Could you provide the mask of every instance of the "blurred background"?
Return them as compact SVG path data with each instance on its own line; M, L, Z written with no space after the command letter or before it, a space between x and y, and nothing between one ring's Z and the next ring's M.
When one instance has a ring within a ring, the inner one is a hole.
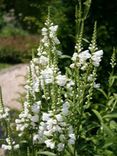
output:
M0 63L14 64L16 63L27 62L31 57L31 50L38 47L41 30L46 19L48 10L48 6L51 6L51 17L55 24L58 24L59 26L58 36L62 44L61 48L63 53L69 55L73 55L74 46L75 24L75 6L79 0L19 0L0 0ZM111 54L113 47L117 47L117 38L116 40L117 32L117 27L116 29L117 23L117 1L115 0L109 1L111 0L92 0L90 11L87 19L85 23L85 38L90 41L92 32L93 31L93 27L95 20L97 21L98 29L97 37L98 41L98 46L105 51L105 59L108 63L108 58ZM4 64L0 66L5 66ZM86 0L82 0L82 2L84 1Z

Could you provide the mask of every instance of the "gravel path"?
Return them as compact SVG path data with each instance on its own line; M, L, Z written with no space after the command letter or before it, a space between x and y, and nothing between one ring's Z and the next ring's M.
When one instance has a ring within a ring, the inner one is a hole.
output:
M25 64L20 64L18 65L14 65L14 66L4 70L0 71L0 86L2 87L2 91L4 103L5 105L10 107L13 108L17 109L21 109L21 104L16 100L20 98L20 94L18 93L24 93L25 91L23 87L23 86L25 83L25 78L27 70L27 65Z

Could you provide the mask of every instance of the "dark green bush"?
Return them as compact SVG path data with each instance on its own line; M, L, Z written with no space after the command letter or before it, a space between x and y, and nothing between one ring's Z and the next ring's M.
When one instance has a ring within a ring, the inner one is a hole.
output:
M0 48L0 62L1 62L4 63L2 62L7 63L20 63L21 61L21 57L19 52L14 49L6 47L7 48Z

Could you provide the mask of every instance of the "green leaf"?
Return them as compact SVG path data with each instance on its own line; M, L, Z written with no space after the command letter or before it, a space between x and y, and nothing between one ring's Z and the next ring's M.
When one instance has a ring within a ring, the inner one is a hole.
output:
M115 79L117 79L117 76L110 76L109 81L109 87L112 87L113 83L114 85Z
M85 38L81 39L87 43L91 43Z
M74 149L72 145L70 144L68 144L68 152L72 154L74 154Z
M89 7L91 4L91 0L87 0L84 2L84 6L85 5Z
M70 156L75 155L73 156L78 156L77 152L76 150L74 154L74 147L72 145L68 144L67 146L68 146L67 150L65 150L65 156Z
M104 118L117 118L117 113L111 113L113 114L108 114L103 117Z
M56 154L48 151L42 151L41 153L41 151L36 154L39 154L49 156L58 156Z
M106 134L110 136L111 137L113 137L113 133L109 127L103 123L102 122L102 126Z
M65 70L66 68L66 73L71 76L72 74L71 70L70 69L66 67Z
M99 112L95 110L93 110L93 111L99 120L106 134L107 134L112 137L113 135L113 133L109 127L103 123L103 120Z
M113 144L113 140L109 138L104 145L103 148L107 148Z
M114 98L112 96L111 99L108 101L107 105L110 106L113 104L114 100Z
M99 120L101 124L103 121L103 120L99 112L93 109L94 110L92 110Z
M110 123L110 128L113 129L117 129L117 123L115 121L111 120Z
M67 58L71 59L71 56L67 55L61 55L60 58L62 59Z
M104 153L106 156L114 156L114 153L113 152L109 150L105 150Z
M97 89L106 97L104 98L108 99L108 95L101 89Z

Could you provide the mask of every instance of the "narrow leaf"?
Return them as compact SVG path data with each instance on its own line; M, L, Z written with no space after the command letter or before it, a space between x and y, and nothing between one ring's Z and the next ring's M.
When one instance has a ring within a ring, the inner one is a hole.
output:
M58 156L56 154L48 151L42 151L41 153L41 151L36 154L39 154L49 156Z
M114 114L108 114L103 117L104 118L117 118L117 113L112 113Z
M94 110L92 110L99 120L101 124L103 122L102 118L99 112L93 109Z
M106 134L107 134L112 137L113 137L113 133L109 127L103 123L102 124L103 128Z
M60 58L62 59L67 58L71 59L72 58L68 55L61 55Z
M70 144L68 144L68 149L69 153L74 154L74 149L72 145Z
M97 89L106 97L104 98L108 99L108 97L106 93L101 89Z

